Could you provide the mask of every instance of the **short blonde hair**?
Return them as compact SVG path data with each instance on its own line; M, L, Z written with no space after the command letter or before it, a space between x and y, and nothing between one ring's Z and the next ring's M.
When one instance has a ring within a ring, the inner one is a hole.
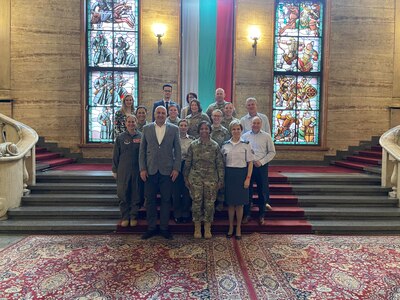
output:
M246 99L246 105L250 102L255 102L257 105L257 101L255 97L250 97Z
M241 131L243 131L243 127L239 120L233 120L229 125L229 131L231 132L233 127L238 125L239 127L240 125Z
M127 116L126 114L126 119L127 121L129 117L130 118L134 119L137 124L138 121L136 116L132 114L128 114Z

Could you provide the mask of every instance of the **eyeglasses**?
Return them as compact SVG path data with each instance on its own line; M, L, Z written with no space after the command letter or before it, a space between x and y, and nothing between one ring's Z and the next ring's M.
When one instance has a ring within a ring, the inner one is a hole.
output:
M168 92L171 93L173 91L171 90L164 90L164 92Z

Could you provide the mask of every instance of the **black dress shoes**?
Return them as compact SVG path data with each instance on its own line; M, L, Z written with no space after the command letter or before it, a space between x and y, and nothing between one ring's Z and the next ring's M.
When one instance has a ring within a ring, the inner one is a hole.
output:
M191 222L193 220L189 217L183 217L181 221L182 223L186 224Z
M157 235L158 234L157 230L149 230L145 232L141 237L141 239L145 240Z
M230 239L231 237L232 239L233 234L234 233L228 234L230 233L226 234L226 238Z
M173 239L173 237L169 230L160 230L160 235L166 239L171 240Z

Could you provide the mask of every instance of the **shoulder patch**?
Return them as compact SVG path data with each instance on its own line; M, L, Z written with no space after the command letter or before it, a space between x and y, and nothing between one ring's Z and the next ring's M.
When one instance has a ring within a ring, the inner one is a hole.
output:
M230 142L230 140L226 140L228 141L225 141L221 144L224 145L231 143Z
M241 140L241 143L249 144L249 141L245 141Z

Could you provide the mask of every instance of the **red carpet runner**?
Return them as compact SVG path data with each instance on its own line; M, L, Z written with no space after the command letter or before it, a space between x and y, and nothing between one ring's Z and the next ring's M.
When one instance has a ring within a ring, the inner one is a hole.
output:
M253 207L252 211L253 219L243 227L243 232L248 233L256 232L279 233L311 233L312 228L310 223L304 217L304 210L298 206L298 198L293 194L291 185L287 181L287 177L283 174L298 173L353 173L357 171L347 169L335 166L270 166L269 171L270 188L272 211L267 211L264 226L259 226L257 220L257 207ZM70 164L55 168L56 170L67 171L111 171L111 164ZM227 211L216 212L213 227L214 232L223 233L227 231ZM143 208L140 213L138 226L134 228L123 228L117 225L117 232L122 233L142 232L146 231L145 212ZM193 228L192 224L176 224L171 220L170 224L172 232L192 232Z

